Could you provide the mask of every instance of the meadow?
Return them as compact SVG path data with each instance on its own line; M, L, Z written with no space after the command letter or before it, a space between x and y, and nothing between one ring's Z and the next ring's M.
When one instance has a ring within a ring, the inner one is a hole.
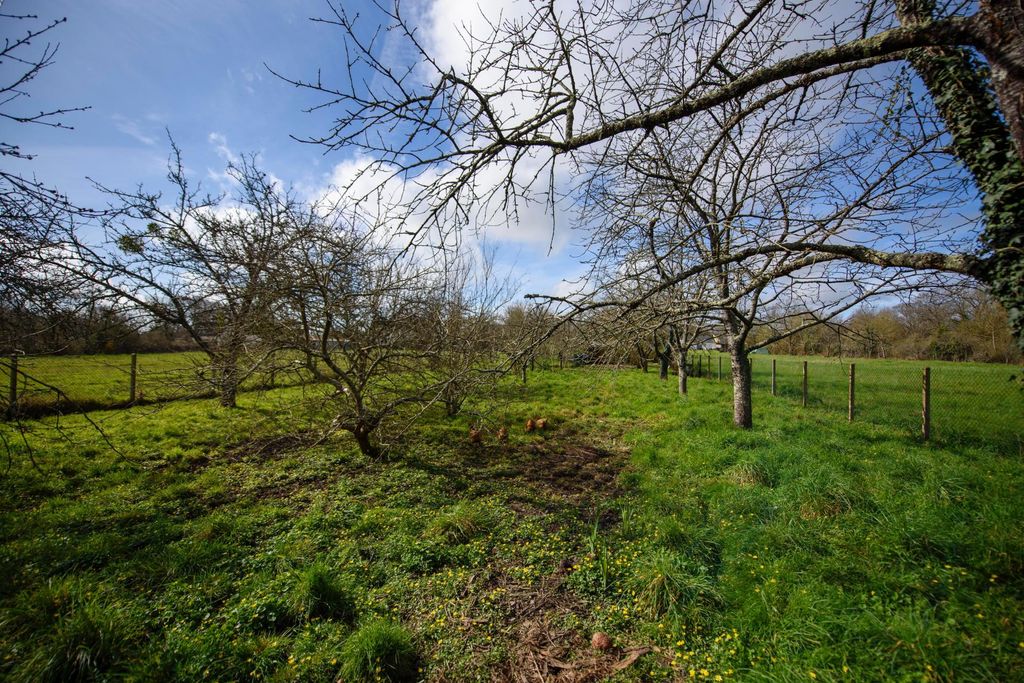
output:
M909 434L921 434L922 377L925 367L930 368L931 438L946 444L987 444L1024 453L1024 394L1017 379L1022 369L1011 365L955 362L930 360L926 361L774 355L751 354L753 388L770 392L773 359L776 364L776 395L794 405L801 404L803 362L808 363L808 406L834 412L839 420L847 417L850 364L855 364L855 419L899 428ZM705 352L700 369L704 375L717 379L720 358L723 376L728 381L730 367L728 355Z
M387 459L366 460L344 434L322 438L323 415L301 409L300 387L245 393L234 411L209 400L191 400L90 414L103 433L76 415L15 424L0 426L10 460L0 484L0 572L0 677L16 681L95 679L332 681L663 680L839 681L844 680L1006 681L1024 678L1024 536L1019 525L1024 475L1018 448L980 438L923 443L903 426L841 419L827 406L796 407L790 394L769 396L757 356L753 431L733 429L728 383L695 378L685 399L653 372L586 368L532 372L525 386L509 380L489 403L467 406L467 415L451 418L432 411ZM1018 429L998 410L977 410L981 433ZM481 418L491 432L483 444L469 444L467 428ZM541 415L551 422L545 432L525 434L522 422ZM611 649L595 650L589 641L598 630L611 636ZM496 443L492 432L503 423L512 427L508 444Z
M756 354L751 356L754 388L770 391L772 360L776 363L776 395L799 405L802 394L802 364L808 362L808 405L847 416L849 364L856 364L856 419L897 427L909 434L921 434L922 372L925 367L931 368L931 414L932 438L944 443L985 443L1024 452L1024 397L1015 378L1022 370L1011 365L968 363ZM19 359L19 371L32 379L19 384L19 403L28 415L55 411L55 407L67 412L128 405L131 359L129 354L80 356L32 356ZM150 403L215 395L203 353L139 353L137 363L137 403ZM272 375L268 372L258 372L243 382L243 391L302 384L304 377L295 370L282 370ZM700 376L716 380L720 370L724 381L729 381L729 355L713 352L691 354L692 373L698 373L697 358L701 358ZM8 387L9 367L0 363L0 386ZM60 388L63 398L46 385ZM288 365L278 360L279 368Z
M129 404L130 395L131 354L98 354L94 355L38 356L23 356L18 359L19 385L19 403L27 413L48 412L58 406L65 411L75 412L85 409L119 407ZM137 358L136 403L149 403L190 398L209 397L215 395L206 355L200 352L138 353ZM255 373L243 383L242 390L251 390L272 383L283 385L300 383L298 375L293 371L276 373L272 381L269 373ZM0 371L0 383L7 389L10 375L9 361L5 358ZM53 388L58 388L63 395L57 393Z

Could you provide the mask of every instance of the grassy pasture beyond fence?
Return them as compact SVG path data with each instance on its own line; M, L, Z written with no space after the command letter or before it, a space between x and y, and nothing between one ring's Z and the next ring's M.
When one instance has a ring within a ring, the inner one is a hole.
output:
M850 364L855 363L855 419L897 427L920 435L922 418L922 375L925 367L931 368L931 437L948 443L989 444L1005 451L1020 452L1024 438L1024 394L1021 383L1013 379L1021 370L1010 365L950 362L751 355L755 402L783 399L799 407L802 402L804 361L808 368L807 406L847 416ZM130 354L79 356L23 356L18 359L18 407L26 413L45 412L50 406L68 410L124 406L130 401ZM137 360L136 400L154 402L213 395L206 357L199 353L138 354ZM718 353L691 354L691 373L717 382L721 366L722 382L730 381L729 356ZM295 371L257 373L245 382L243 389L302 383L303 378ZM4 409L8 403L9 359L4 359L0 373ZM776 399L765 398L771 390L773 360L775 364ZM60 388L72 405L58 406L60 396L49 387Z

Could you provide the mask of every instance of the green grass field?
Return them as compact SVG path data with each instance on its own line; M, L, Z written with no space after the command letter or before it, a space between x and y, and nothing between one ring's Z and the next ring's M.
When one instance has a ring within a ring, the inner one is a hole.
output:
M751 356L754 389L770 392L772 360L776 361L776 395L798 406L802 397L802 369L804 360L808 362L808 406L834 412L839 419L845 419L848 411L849 365L855 363L855 419L897 427L913 434L921 434L922 378L924 368L929 366L931 377L931 426L933 438L943 443L988 444L1001 449L1021 449L1024 438L1024 395L1014 377L1021 374L1022 369L1009 365L953 362L864 359L845 359L755 354ZM712 353L710 357L710 376L717 379L720 356L723 376L728 381L730 364L727 355ZM704 354L701 368L706 376L709 354Z
M1024 474L1018 450L980 441L923 444L899 426L847 421L826 408L799 409L789 396L768 396L756 358L755 429L744 432L731 428L728 384L695 379L685 400L655 373L589 368L534 373L525 388L510 382L500 403L469 406L487 415L488 426L512 425L510 443L468 444L468 419L431 414L389 459L369 462L344 435L320 442L315 431L326 417L299 411L296 388L244 394L236 411L201 400L91 414L120 452L116 454L80 415L56 418L0 427L12 459L0 485L0 678L16 681L122 678L135 680L434 681L548 679L821 681L842 680L1006 681L1024 678L1024 535L1020 527ZM547 416L553 426L541 435L523 433L524 419ZM611 635L613 649L597 651L589 645L595 630ZM1004 418L979 410L980 425Z
M49 387L57 387L73 405L63 407L70 410L119 406L129 401L131 358L129 354L78 356L31 356L19 358L19 403L30 412L57 404L62 398ZM137 369L136 398L144 402L156 402L208 395L214 393L206 356L198 352L137 354ZM251 389L268 381L270 375L256 374L243 384L243 389ZM0 366L0 381L6 392L9 381L9 364ZM280 384L296 383L297 379L293 374L281 373L274 380Z
M799 405L802 397L802 362L808 361L808 405L847 416L849 364L856 363L856 419L898 427L913 435L921 432L922 370L931 367L932 437L944 443L989 444L1001 449L1024 448L1024 394L1012 378L1022 371L1018 367L994 364L783 356L752 355L754 388L769 390L771 385L771 362L775 359L777 395ZM19 361L19 370L34 379L61 389L76 405L87 408L120 406L128 401L130 356L124 355L26 357ZM144 402L153 402L212 394L213 386L199 376L205 369L205 357L199 353L139 354L137 389ZM21 404L28 409L43 408L58 401L58 395L35 381L20 382ZM720 364L724 382L729 378L729 360L726 354L701 354L700 375L717 379ZM266 384L269 376L260 373L244 383L248 390ZM274 378L279 385L300 383L298 375L282 373ZM0 366L0 386L8 386L8 367Z
M34 380L60 388L72 401L90 405L102 404L115 405L129 401L130 371L130 355L126 354L81 356L33 356L20 358L18 364L19 372L28 375L30 379L21 381L21 393L28 393L25 399L29 404L56 400L56 396ZM156 354L139 354L137 388L146 397L151 397L155 400L177 398L185 394L198 366L205 357L199 353L161 353ZM4 388L9 380L9 367L3 366Z

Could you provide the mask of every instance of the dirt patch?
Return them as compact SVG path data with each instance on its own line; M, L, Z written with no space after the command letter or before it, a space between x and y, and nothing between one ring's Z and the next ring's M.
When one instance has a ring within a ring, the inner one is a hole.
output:
M495 618L491 608L498 611L508 655L503 664L490 669L490 679L495 682L532 683L555 681L562 683L584 683L603 680L629 667L651 649L618 644L607 650L598 650L591 645L591 633L567 628L566 624L590 622L589 606L564 584L578 547L567 547L561 566L552 573L532 581L525 581L515 568L490 565L482 583L474 580L466 589L462 618L467 629ZM628 463L628 450L603 448L583 442L585 435L554 429L526 443L492 444L465 444L457 458L442 465L428 462L408 463L446 477L457 490L485 482L487 487L509 492L506 504L521 517L536 516L570 508L586 525L612 526L620 521L619 511L606 503L623 492L618 479ZM487 610L478 613L475 595L500 595ZM434 682L461 680L456 671L435 672Z
M517 683L544 683L554 681L562 683L589 683L602 680L633 665L640 657L653 651L647 647L625 649L613 647L604 651L596 650L576 632L553 628L545 619L519 623L517 638L517 645L513 652L514 662L497 680L510 681Z
M458 474L465 479L494 481L513 480L532 492L587 511L602 499L612 498L620 494L619 475L626 467L628 454L625 450L613 451L589 445L549 438L539 442L509 445L496 445L468 448L464 454Z
M313 445L322 438L318 433L312 432L297 432L299 433L270 436L256 437L225 446L221 452L193 459L188 462L187 471L194 473L200 471L215 463L234 463L246 461L275 458L302 448L307 448Z
M489 670L492 683L589 683L604 680L636 663L643 656L658 649L649 647L635 647L615 642L610 649L600 650L592 646L590 633L583 633L561 626L571 617L585 618L586 605L574 594L563 587L565 572L558 572L525 585L500 569L480 585L470 581L463 597L470 599L461 621L464 628L488 622L489 617L474 615L475 596L500 588L501 598L496 604L502 612L503 631L507 634L508 656L504 663ZM448 683L463 680L458 670L435 672L430 680L436 683Z
M556 575L529 586L511 585L506 588L503 604L511 613L514 626L511 654L506 666L493 672L492 680L519 683L535 683L556 681L562 683L587 683L602 680L629 667L652 649L645 647L627 648L615 647L605 650L596 650L587 638L576 631L555 626L571 613L581 614L586 607L569 592L562 590L562 575Z
M246 440L227 447L221 457L224 461L233 462L251 459L271 458L290 451L310 447L323 437L319 434L314 432L298 432L298 433L255 438Z
M533 483L541 485L570 500L589 498L598 493L611 497L618 493L617 478L625 463L625 454L608 451L591 446L568 444L542 444L530 449L527 457L518 459L523 467L521 471L523 478Z

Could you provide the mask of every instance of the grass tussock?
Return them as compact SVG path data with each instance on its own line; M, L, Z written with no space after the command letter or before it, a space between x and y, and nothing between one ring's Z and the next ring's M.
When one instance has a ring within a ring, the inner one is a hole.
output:
M385 621L372 621L360 627L346 640L342 650L341 679L355 683L370 683L384 681L391 683L410 683L417 680L417 667L418 657L409 632L399 625Z
M348 623L353 622L357 615L356 603L352 591L351 583L341 578L324 564L319 562L302 571L291 594L289 607L292 614L298 619L306 620L318 618L339 620Z
M709 574L707 567L699 564L673 551L662 548L656 548L635 563L632 574L626 582L639 613L654 621L666 615L673 618L683 617L692 625L705 626L711 622L722 602L714 580Z
M493 524L493 515L488 508L471 501L461 501L437 514L427 528L426 533L430 536L439 536L455 543L464 543L484 532Z
M46 636L29 656L24 667L14 676L14 680L54 682L99 680L115 672L117 667L126 665L125 657L138 642L138 626L124 613L91 600L73 606L67 613L59 615Z

